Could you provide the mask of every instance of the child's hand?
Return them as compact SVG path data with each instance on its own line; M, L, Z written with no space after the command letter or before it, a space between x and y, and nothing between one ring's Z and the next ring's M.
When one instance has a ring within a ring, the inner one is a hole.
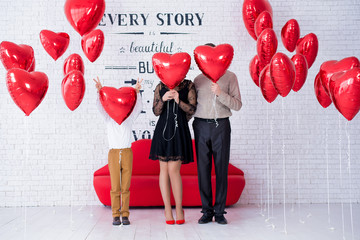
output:
M96 86L98 93L102 87L102 85L100 81L98 76L97 75L97 80L95 79L93 79L96 84L95 83L95 88Z
M141 85L141 84L143 80L142 78L140 81L138 77L136 84L135 87L134 87L137 93L139 93L140 90L142 86Z

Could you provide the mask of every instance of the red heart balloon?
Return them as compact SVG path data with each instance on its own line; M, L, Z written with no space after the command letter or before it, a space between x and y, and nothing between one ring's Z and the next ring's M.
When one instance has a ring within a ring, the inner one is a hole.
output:
M78 70L74 70L65 76L62 82L61 89L63 98L68 108L72 111L74 111L81 103L83 99L85 91L85 82L83 74L79 71Z
M281 38L284 46L288 51L292 52L295 50L297 42L300 37L300 28L298 23L297 20L293 19L290 19L283 27L281 31Z
M120 125L131 113L136 103L137 97L135 89L131 87L123 87L118 89L111 87L102 87L99 93L100 95L100 101L105 110L109 115L113 119Z
M331 77L329 86L330 94L332 100L335 106L339 111L347 120L351 121L356 115L360 109L360 67L356 67L344 72L340 72L336 73Z
M263 30L268 29L266 28L271 28L272 30L273 26L272 17L270 13L266 11L263 11L257 18L255 22L255 24L254 28L256 36L259 37Z
M307 77L308 71L307 63L306 59L303 55L299 54L295 54L291 59L291 60L294 64L295 70L295 80L294 84L292 88L295 92L297 92L301 89L305 82Z
M67 19L74 29L82 36L87 33L88 33L97 27L101 20L104 14L105 10L105 0L66 0L64 7L64 11Z
M0 57L3 64L6 70L9 70L13 68L19 68L28 71L35 68L34 59L34 51L32 47L28 45L24 45L22 44L18 45L14 43L6 41L2 41L0 45ZM33 67L31 66L34 65Z
M6 81L8 91L11 97L17 106L28 116L42 101L47 91L48 87L48 78L45 73L39 72L32 72L30 73L22 69L17 68L13 68L8 71Z
M257 53L259 57L260 62L264 65L266 65L270 63L271 59L276 52L278 43L276 35L273 29L268 28L264 30L263 30L257 40Z
M250 75L255 84L259 87L259 78L260 74L264 67L264 66L259 60L258 55L255 55L250 62L249 67L249 69Z
M271 5L270 4L267 0L245 0L243 4L242 13L244 23L247 30L250 35L257 41L257 37L255 33L254 26L255 22L260 14L264 11L268 11L271 15L273 14Z
M320 67L320 79L326 93L330 96L329 89L329 83L332 76L334 74L338 72L342 72L346 71L355 67L360 67L360 63L358 59L355 57L348 57L338 61L333 60L324 62Z
M287 96L291 90L294 84L295 76L295 68L293 63L285 54L278 52L273 57L270 64L270 73L271 79L275 88L279 94L283 97Z
M92 62L94 62L100 55L103 49L104 45L104 36L103 32L99 29L96 29L83 37L81 43L83 51L88 59Z
M232 46L228 44L222 44L215 47L204 45L196 47L194 51L194 57L197 64L202 73L214 82L218 81L220 77L224 75L232 60L234 54L234 50Z
M326 93L321 83L320 76L320 71L316 76L315 78L314 85L315 94L317 98L318 101L323 108L327 108L332 102L330 98Z
M73 54L72 54L68 57L65 59L63 68L64 76L71 72L71 71L76 70L80 71L83 75L84 73L84 64L82 59L81 56L75 53Z
M278 93L273 84L271 80L270 73L270 66L269 64L265 66L265 68L261 71L260 76L260 88L263 95L266 101L270 103L274 101L278 95Z
M308 65L308 69L310 69L315 60L317 56L318 50L318 41L317 36L313 33L311 33L304 36L304 37L299 39L296 45L296 53L304 55L307 61Z
M155 53L152 58L152 63L155 71L157 75L160 79L169 89L173 89L181 83L186 76L186 75L189 70L191 62L191 56L187 53L177 53L172 55L165 53Z
M40 39L41 43L46 51L55 61L66 51L69 44L70 38L68 34L63 32L57 33L47 30L42 30L40 33Z

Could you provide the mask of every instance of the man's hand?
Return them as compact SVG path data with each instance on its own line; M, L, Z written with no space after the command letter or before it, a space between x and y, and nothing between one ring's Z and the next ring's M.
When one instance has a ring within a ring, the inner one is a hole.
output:
M98 92L99 92L102 87L102 85L100 81L98 76L97 75L97 79L93 79L96 84L95 85L96 88Z
M222 91L218 84L213 82L211 86L211 91L217 96L219 96L220 95Z
M138 77L136 84L135 87L134 87L137 93L139 93L140 90L142 86L141 85L141 84L143 80L142 78L140 81Z

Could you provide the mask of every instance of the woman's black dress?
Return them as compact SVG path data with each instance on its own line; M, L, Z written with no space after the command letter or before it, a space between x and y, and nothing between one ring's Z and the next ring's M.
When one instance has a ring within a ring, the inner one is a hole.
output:
M197 103L196 98L196 92L194 84L189 80L184 79L175 89L179 94L179 105L173 99L165 102L161 101L163 96L169 89L162 83L158 84L155 90L154 96L153 111L156 116L160 116L156 125L151 147L149 159L169 162L167 161L174 161L181 160L183 164L189 163L194 161L193 156L192 141L189 129L188 122L195 112Z

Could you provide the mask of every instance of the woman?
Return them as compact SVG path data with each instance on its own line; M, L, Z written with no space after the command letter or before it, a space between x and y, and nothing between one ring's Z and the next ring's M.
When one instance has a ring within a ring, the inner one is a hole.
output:
M154 94L153 111L156 116L160 116L156 126L150 152L149 158L153 160L159 160L160 168L159 184L165 208L165 216L167 224L175 224L170 201L170 184L174 196L176 207L176 224L183 224L185 221L182 206L182 182L180 172L181 164L189 163L194 161L193 156L192 141L189 129L188 122L196 110L196 92L194 84L189 80L184 79L174 90L169 90L166 85L161 82L157 86Z

